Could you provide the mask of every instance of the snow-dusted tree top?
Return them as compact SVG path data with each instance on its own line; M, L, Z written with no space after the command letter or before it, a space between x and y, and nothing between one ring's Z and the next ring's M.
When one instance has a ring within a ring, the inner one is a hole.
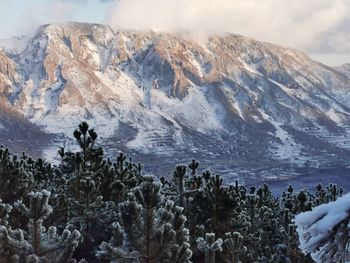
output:
M302 253L293 219L295 215L336 199L343 194L343 188L332 184L325 187L319 184L312 193L306 190L295 191L291 185L279 196L275 196L266 183L258 188L241 186L238 181L230 185L225 185L222 177L209 170L203 170L194 158L188 165L177 165L171 178L155 178L143 175L142 165L134 162L123 153L117 154L116 163L105 157L103 148L94 146L99 135L84 122L72 133L81 151L75 153L60 147L58 154L62 159L60 165L53 165L39 158L35 160L24 153L18 156L0 145L0 262L52 262L56 263L85 262L138 262L142 263L175 262L179 263L196 262L214 263L219 262L294 262L313 263L311 257ZM299 234L304 240L302 246L306 252L310 251L318 262L340 262L348 240L347 233L348 220L347 197L339 207L324 206L305 216L301 215ZM321 222L325 216L330 216L330 221Z
M348 245L349 237L348 228L350 216L350 192L335 201L327 204L323 204L310 211L302 213L296 216L295 221L300 242L299 248L305 253L311 253L312 258L317 262L342 262L348 252Z

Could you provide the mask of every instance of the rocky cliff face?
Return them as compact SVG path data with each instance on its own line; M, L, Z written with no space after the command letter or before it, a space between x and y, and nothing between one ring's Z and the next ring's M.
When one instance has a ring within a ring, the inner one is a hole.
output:
M326 160L346 163L344 140L349 131L350 101L349 97L350 71L348 65L332 68L311 60L308 56L296 50L261 42L241 36L230 34L219 36L213 35L200 41L187 37L155 32L114 31L109 26L92 24L68 23L41 26L33 37L28 40L23 51L15 53L5 46L5 53L0 53L0 95L11 103L11 107L35 124L43 126L47 132L62 132L69 134L79 121L87 119L93 125L98 126L99 132L105 140L113 139L118 147L143 154L160 154L164 156L173 156L185 150L194 155L204 151L209 156L236 155L243 164L264 158L274 165L281 162L299 167L320 165ZM231 174L237 173L229 169Z
M0 51L0 96L5 98L9 96L13 93L14 87L17 83L18 85L19 78L17 70L15 64L5 53Z
M20 74L14 61L9 58L4 52L0 52L0 130L1 138L0 143L10 146L17 152L28 151L32 148L37 147L41 144L47 144L51 136L47 134L32 123L24 116L22 115L20 111L11 105L11 96L19 89L20 81Z

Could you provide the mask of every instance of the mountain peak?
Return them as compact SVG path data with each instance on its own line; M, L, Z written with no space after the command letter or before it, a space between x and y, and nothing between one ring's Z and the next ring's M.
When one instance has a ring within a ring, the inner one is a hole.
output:
M70 134L71 128L84 119L97 123L102 137L111 138L118 134L121 147L143 152L170 155L184 148L187 142L194 149L203 149L207 136L226 151L230 151L219 138L223 137L232 139L259 143L261 158L268 156L277 160L291 161L301 166L307 159L294 159L305 151L311 152L315 139L306 133L304 129L320 131L330 137L335 132L342 132L344 127L350 124L349 81L350 71L331 68L316 62L300 51L259 41L235 34L212 35L198 40L192 36L150 31L115 30L105 25L71 22L71 23L43 25L27 43L24 51L11 55L0 53L0 87L3 95L15 109L33 123L40 125L50 132L62 131L62 123L66 126L63 130Z

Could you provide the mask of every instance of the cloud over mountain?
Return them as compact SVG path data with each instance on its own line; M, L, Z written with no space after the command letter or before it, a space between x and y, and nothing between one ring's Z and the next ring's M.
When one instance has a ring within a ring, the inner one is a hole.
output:
M182 30L198 32L218 31L223 32L232 32L254 37L258 39L281 44L314 52L331 52L335 50L350 51L348 37L350 5L348 0L312 0L308 1L290 0L267 0L263 1L253 0L242 1L238 0L122 0L116 2L109 16L109 22L119 28L150 29L162 31L177 31Z
M151 29L162 31L177 31L186 30L201 36L209 31L238 33L246 36L303 50L316 59L328 64L341 64L350 60L350 0L310 0L306 1L296 0L202 0L34 0L2 0L0 11L0 19L5 26L0 29L0 38L6 38L16 35L31 35L38 26L42 24L72 21L95 23L109 23L118 28Z

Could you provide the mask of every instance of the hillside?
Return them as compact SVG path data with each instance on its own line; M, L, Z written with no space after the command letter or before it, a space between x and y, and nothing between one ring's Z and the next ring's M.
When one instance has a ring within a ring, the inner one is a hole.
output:
M245 180L264 180L319 171L331 171L337 176L347 169L349 152L348 143L350 107L349 93L350 73L347 66L332 68L312 60L302 52L232 34L208 36L206 40L198 40L179 35L151 32L115 31L110 26L94 24L68 23L41 26L33 37L29 38L23 50L15 52L9 41L2 41L6 53L0 53L0 94L11 104L11 108L31 123L41 127L46 133L63 134L71 138L71 129L82 120L86 120L97 129L112 155L119 150L124 150L149 163L149 171L159 174L173 167L175 162L185 162L195 157L232 180L239 177Z

